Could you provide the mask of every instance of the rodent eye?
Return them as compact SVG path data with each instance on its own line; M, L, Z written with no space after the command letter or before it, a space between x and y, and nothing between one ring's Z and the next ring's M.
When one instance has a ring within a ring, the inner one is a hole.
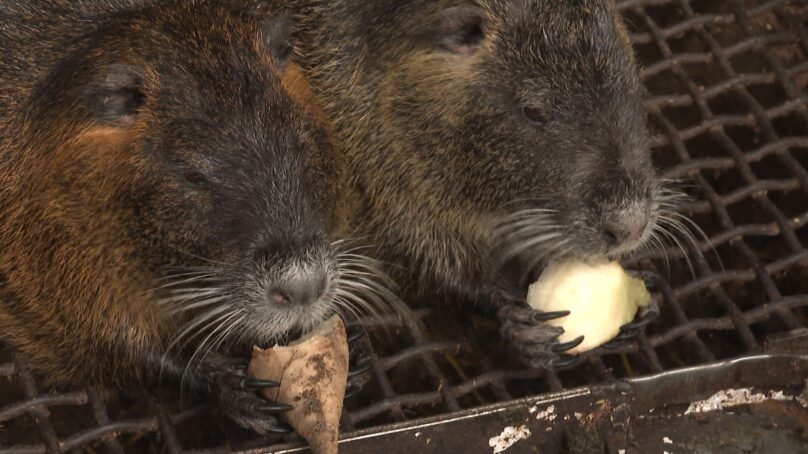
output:
M206 177L199 172L195 171L188 171L184 173L184 178L189 182L193 184L198 185L202 184L206 182Z
M534 123L543 124L547 122L547 120L544 114L540 109L529 107L523 107L522 112L523 116L528 120Z

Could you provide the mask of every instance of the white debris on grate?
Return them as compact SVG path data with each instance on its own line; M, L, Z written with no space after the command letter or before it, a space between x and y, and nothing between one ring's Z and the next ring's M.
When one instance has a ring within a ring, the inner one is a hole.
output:
M740 388L738 389L730 389L719 391L707 399L691 403L684 414L703 413L741 405L754 404L772 400L777 401L795 401L805 408L805 400L797 396L786 395L783 391L771 391L767 394L761 393L754 393L751 388Z
M507 426L499 436L492 437L489 441L489 447L493 448L493 453L497 454L505 451L519 441L529 438L531 434L530 430L524 425L519 427Z

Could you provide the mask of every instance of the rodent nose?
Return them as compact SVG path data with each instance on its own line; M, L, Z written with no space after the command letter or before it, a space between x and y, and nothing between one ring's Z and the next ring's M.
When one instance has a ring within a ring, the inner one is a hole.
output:
M647 216L637 215L606 220L603 224L603 235L607 243L610 247L614 247L626 243L634 242L641 239L649 221Z
M325 274L313 271L307 272L299 273L283 282L283 283L271 288L268 293L269 300L274 304L283 305L306 305L311 304L318 300L326 291L327 281Z

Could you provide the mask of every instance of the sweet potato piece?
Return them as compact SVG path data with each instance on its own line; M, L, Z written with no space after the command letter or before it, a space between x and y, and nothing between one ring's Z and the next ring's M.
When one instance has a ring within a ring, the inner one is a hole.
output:
M284 415L287 421L309 444L314 454L327 454L338 453L338 431L347 379L349 363L348 345L344 323L339 316L335 316L321 325L317 330L287 346L278 346L263 351L255 347L247 374L253 378L278 381L281 386L264 391L264 396L271 400L295 406Z

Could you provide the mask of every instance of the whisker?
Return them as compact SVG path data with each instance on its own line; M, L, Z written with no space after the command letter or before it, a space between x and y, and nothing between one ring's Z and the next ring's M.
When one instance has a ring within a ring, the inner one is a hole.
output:
M228 263L214 260L199 256L180 249L174 246L169 245L169 247L180 253L199 260L221 266L232 267L233 265Z
M335 295L334 301L338 306L347 310L352 314L355 319L361 319L361 316L358 310L354 305L354 304L349 301L345 299L340 295Z
M501 257L501 262L505 263L529 250L536 249L541 245L551 240L561 237L561 233L553 233L551 234L547 234L532 238L531 239L517 244L507 250Z
M158 278L154 281L160 283L162 282L171 281L175 279L180 278L191 276L196 276L213 273L217 272L218 270L209 269L177 273L169 274Z
M530 282L527 282L528 278L534 274L537 269L545 259L547 253L560 253L567 244L571 241L567 238L564 239L553 244L547 249L545 254L536 254L532 256L524 270L521 274L518 281L523 287Z
M529 198L521 198L517 199L507 202L502 206L507 207L512 207L516 205L525 204L533 204L546 203L548 199L544 198L531 197ZM547 209L549 211L555 212L557 210Z
M673 242L676 246L682 253L687 265L690 272L692 278L695 279L697 276L691 260L687 250L679 240L676 234L669 231L666 227L670 227L670 225L667 221L667 218L662 217L661 216L659 220L661 229L660 228L660 233Z
M209 281L213 277L217 275L216 273L209 273L207 274L203 274L193 277L187 278L177 281L173 281L160 286L156 287L151 290L160 290L183 285L190 283L198 282L203 281Z
M348 300L353 302L371 315L377 318L380 314L379 307L384 307L384 303L371 291L363 294L366 298L360 298L355 295L355 291L370 290L367 286L361 286L348 282L343 282L343 289L338 290L336 294Z
M380 318L382 313L391 310L406 320L413 319L412 310L390 289L395 287L395 282L382 270L380 262L369 257L353 253L342 253L337 256L339 268L337 279L334 302L340 307L346 310L359 320L361 320L360 313L364 313L372 317Z
M222 296L205 299L200 301L191 303L175 309L168 311L167 314L169 316L173 316L185 312L208 306L227 300L231 295L222 295Z
M230 308L226 306L221 306L223 307L216 308L199 315L190 321L183 329L172 341L168 346L166 350L166 355L173 349L176 344L180 342L183 338L203 324L225 312ZM191 339L197 335L196 333Z
M535 227L558 228L559 226L557 223L546 220L536 219L532 217L521 219L515 219L510 221L505 225L497 226L501 230L518 230L516 229L528 226L531 227Z
M655 246L660 252L663 255L665 264L666 275L670 277L671 268L670 267L670 258L667 252L667 248L663 240L660 235L659 230L663 228L657 224L653 228L649 239L649 243L653 242Z
M692 232L695 232L711 249L722 271L725 269L720 256L717 250L710 239L701 227L688 217L680 213L674 212L670 213L670 215L679 220L680 224L690 235L691 240L696 248L699 249Z
M168 291L169 294L177 296L182 295L196 294L205 295L214 294L220 290L216 288L181 288L179 289L173 289Z
M220 292L199 292L197 293L190 293L178 295L173 295L158 299L156 304L159 306L174 306L180 304L192 304L202 300L206 300L211 297L216 297Z
M242 313L242 315L236 319L230 322L230 327L224 331L219 337L219 340L212 346L211 351L219 351L223 345L227 345L229 340L232 336L232 332L236 330L247 317L247 315ZM232 345L232 342L228 343Z
M224 331L230 321L241 315L241 311L231 311L228 316L219 321L217 319L217 325L197 346L194 352L191 356L186 367L186 370L194 364L196 359L206 348L211 339L218 333ZM200 363L204 358L200 357Z

